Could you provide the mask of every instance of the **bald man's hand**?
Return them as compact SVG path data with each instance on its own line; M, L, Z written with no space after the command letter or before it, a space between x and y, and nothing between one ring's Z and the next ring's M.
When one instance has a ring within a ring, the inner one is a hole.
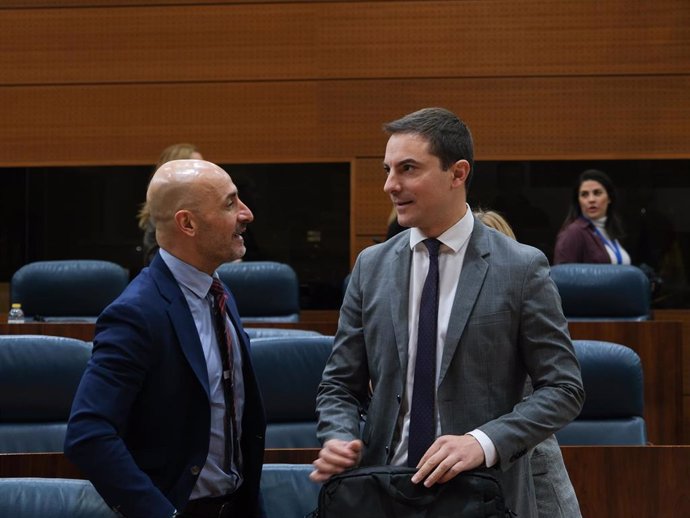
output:
M315 482L324 482L332 476L355 466L359 463L362 449L362 440L347 441L335 439L326 441L319 453L319 457L313 462L314 470L310 475L310 479Z

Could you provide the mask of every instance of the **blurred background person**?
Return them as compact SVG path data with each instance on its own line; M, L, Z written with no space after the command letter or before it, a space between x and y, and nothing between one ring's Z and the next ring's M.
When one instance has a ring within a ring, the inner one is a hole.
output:
M557 237L553 264L575 263L631 264L630 256L619 241L624 235L620 218L617 212L616 193L612 180L607 174L600 170L588 169L581 174L573 191L569 210Z
M516 239L515 235L511 227L502 215L495 211L489 210L483 210L479 209L474 211L474 215L483 223L489 227L493 228L514 239Z
M155 227L151 222L149 205L144 202L137 216L139 228L144 232L143 239L143 256L145 265L149 265L159 247L156 241L155 231ZM203 158L198 148L194 144L186 143L178 143L169 146L163 150L155 166L152 175L164 164L170 161L180 159L195 159L202 160Z

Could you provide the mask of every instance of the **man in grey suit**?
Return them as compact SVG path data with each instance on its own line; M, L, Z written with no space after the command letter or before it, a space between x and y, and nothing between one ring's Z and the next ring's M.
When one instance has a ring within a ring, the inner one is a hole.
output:
M577 416L585 399L580 372L545 256L539 250L520 244L475 220L465 200L474 159L470 129L454 114L442 108L425 108L384 126L390 135L384 161L386 176L384 190L391 197L401 225L412 228L389 240L364 250L356 261L344 300L333 352L325 369L317 397L318 433L323 445L310 478L318 482L355 465L409 464L419 468L412 481L427 486L448 481L464 470L488 468L501 481L508 506L522 518L538 516L528 452ZM418 456L420 411L415 393L428 392L431 383L432 398L427 405L434 432ZM429 304L420 302L427 289L427 271L437 273L435 318L428 317ZM432 379L421 382L420 364L434 364ZM535 388L532 396L523 399L523 389L529 375ZM428 347L428 320L434 320L432 347ZM360 435L360 417L366 408L366 421ZM432 241L440 248L432 253Z

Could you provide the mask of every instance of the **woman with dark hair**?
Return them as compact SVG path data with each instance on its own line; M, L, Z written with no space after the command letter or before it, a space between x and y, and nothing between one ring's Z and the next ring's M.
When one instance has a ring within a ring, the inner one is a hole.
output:
M622 226L617 211L615 186L607 173L590 168L581 174L572 195L569 211L557 237L554 256L554 264L569 263L577 263L630 264L630 257L619 241L623 236Z

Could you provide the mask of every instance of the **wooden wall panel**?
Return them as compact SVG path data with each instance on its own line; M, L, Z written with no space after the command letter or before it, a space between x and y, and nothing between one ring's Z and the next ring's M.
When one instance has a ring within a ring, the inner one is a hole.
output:
M186 139L201 143L211 160L227 162L246 162L348 160L352 157L382 157L386 143L380 124L426 105L443 105L458 112L469 124L475 136L477 158L487 160L511 159L674 158L690 156L690 75L686 76L576 78L407 80L349 81L346 88L338 81L121 85L0 88L0 141L0 166L147 163L168 143Z
M671 0L631 5L625 0L550 3L540 0L442 1L142 0L6 0L0 8L0 140L0 166L149 164L162 148L177 140L199 142L208 158L217 162L350 161L354 164L351 213L351 258L384 232L389 203L373 176L386 143L380 124L423 106L444 105L465 118L475 134L477 159L490 160L690 158L690 2Z
M384 183L386 179L383 168L383 160L384 148L380 150L381 158L358 159L353 163L352 172L354 180L354 188L352 192L352 201L357 210L354 215L354 222L353 226L357 234L364 234L376 236L385 236L387 228L386 222L392 209L392 204L388 195L383 191Z
M108 7L130 7L134 5L142 6L177 5L193 6L200 5L223 5L240 4L277 3L289 3L304 2L304 0L3 0L0 10L7 9L62 8L68 7L75 8ZM310 2L339 2L343 0L307 0ZM393 1L391 0L377 0L380 1Z
M516 77L570 75L689 74L690 65L690 4L685 0L639 3L633 8L624 0L604 2L559 2L557 9L552 3L539 1L517 2L504 0L481 2L456 1L213 3L206 5L135 5L113 8L101 7L4 10L0 19L0 84L126 83L131 82L224 81L378 78ZM115 1L82 1L80 5L117 5Z
M351 245L350 262L352 268L356 259L359 253L366 248L375 244L375 240L379 239L385 233L381 232L376 234L359 234L352 240Z

